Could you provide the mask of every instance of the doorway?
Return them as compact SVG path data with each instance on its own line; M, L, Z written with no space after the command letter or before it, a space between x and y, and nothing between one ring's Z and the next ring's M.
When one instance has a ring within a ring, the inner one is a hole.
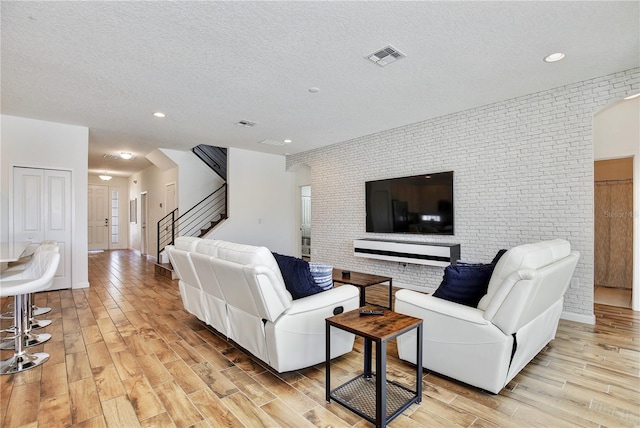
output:
M88 185L88 251L103 250L107 250L109 246L109 196L108 198L109 188L105 185Z
M147 197L147 192L143 192L140 196L141 196L140 210L141 232L141 255L148 255L148 245L149 241L148 236L147 222L148 218Z
M594 163L594 301L598 303L631 308L632 302L633 274L633 157L595 161Z
M301 257L304 259L309 260L311 255L311 186L307 185L305 186L301 186L301 224L300 228L301 234Z

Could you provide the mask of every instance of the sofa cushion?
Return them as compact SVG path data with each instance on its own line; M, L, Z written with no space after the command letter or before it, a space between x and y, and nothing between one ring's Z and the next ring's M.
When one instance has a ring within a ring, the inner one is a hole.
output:
M476 307L479 301L486 292L487 288L494 266L491 264L457 264L446 267L442 283L434 293L433 296L468 306Z
M334 266L315 262L309 262L309 266L311 274L317 286L325 290L333 288L333 281L332 276Z
M309 263L301 259L289 256L273 253L273 255L279 267L281 273L283 277L285 286L292 296L294 300L325 291L316 285L316 283L310 272Z
M521 270L536 270L568 256L571 252L571 247L568 241L560 239L551 240L517 246L510 249L502 256L496 265L494 272L489 282L486 295L482 297L477 307L482 310L486 310L491 300L507 277L514 272Z

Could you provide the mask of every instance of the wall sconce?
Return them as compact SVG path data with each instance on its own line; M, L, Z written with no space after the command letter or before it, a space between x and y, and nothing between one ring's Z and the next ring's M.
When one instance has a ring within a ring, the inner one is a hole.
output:
M101 175L99 175L99 178L104 181L108 181L112 179L112 176L109 175L105 173Z

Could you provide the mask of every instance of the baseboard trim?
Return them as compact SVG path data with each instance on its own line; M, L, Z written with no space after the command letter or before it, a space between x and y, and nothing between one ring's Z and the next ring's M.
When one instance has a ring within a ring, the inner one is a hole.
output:
M79 289L88 288L90 287L90 283L87 281L85 282L81 282L72 284L72 289Z
M595 315L578 314L570 312L563 311L561 314L561 319L587 324L594 325L596 321Z

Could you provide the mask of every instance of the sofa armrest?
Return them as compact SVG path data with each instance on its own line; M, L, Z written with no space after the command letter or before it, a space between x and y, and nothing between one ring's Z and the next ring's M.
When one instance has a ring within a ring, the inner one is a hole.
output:
M483 316L483 311L478 309L435 297L431 295L410 290L404 289L396 292L396 309L399 302L406 302L425 311L429 311L444 316L476 324L488 324L488 322Z
M306 312L315 311L323 308L335 306L354 298L359 299L359 291L356 286L348 285L342 285L342 286L292 301L291 306L284 313L287 315L293 315ZM345 308L345 311L350 309Z

